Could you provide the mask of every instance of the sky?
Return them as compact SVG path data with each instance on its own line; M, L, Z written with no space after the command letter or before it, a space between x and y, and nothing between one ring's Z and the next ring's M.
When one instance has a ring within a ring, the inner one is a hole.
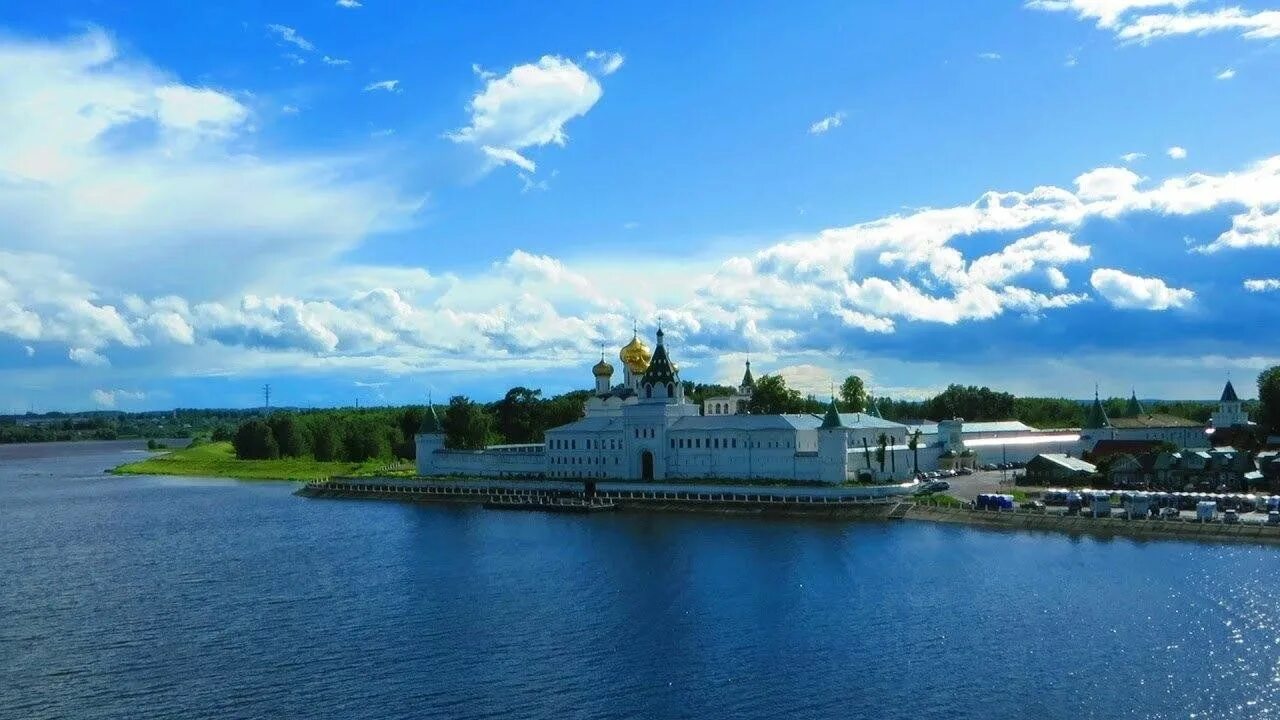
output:
M876 395L923 398L954 382L1047 396L1128 395L1215 399L1227 377L1250 398L1256 375L1280 357L1280 9L1261 0L1018 0L762 3L394 3L389 0L227 0L211 3L49 1L0 5L0 412L257 406L270 383L273 405L308 407L414 403L461 394L492 401L517 384L552 394L592 386L591 365L629 340L634 325L650 344L659 323L684 380L736 383L748 357L757 375L776 371L805 392L823 395L846 374L859 374Z

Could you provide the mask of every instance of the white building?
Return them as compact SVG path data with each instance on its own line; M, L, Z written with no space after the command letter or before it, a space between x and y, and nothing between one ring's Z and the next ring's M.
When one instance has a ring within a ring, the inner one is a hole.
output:
M1078 456L1100 438L1122 436L1130 430L1112 425L1096 400L1093 412L1101 413L1101 424L1082 431L1041 431L1016 421L974 423L956 419L909 425L885 420L876 413L840 413L833 401L825 414L752 415L746 412L755 386L749 364L736 394L708 399L700 406L687 402L677 365L671 360L660 328L653 354L636 335L619 351L623 381L613 384L615 368L603 358L593 366L594 394L584 405L582 419L548 430L543 443L495 446L478 451L446 450L440 423L431 409L416 440L419 475L511 476L619 480L712 479L839 483L861 480L898 481L941 467L1006 461L1023 462L1042 453L1068 453ZM1203 445L1204 427L1170 426L1162 419L1137 434L1172 438L1184 446ZM1197 443L1184 442L1183 432L1199 438ZM1223 417L1234 417L1226 404Z

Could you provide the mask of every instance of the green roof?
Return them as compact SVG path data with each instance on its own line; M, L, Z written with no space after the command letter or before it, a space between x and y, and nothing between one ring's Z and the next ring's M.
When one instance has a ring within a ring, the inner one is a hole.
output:
M1110 425L1106 412L1096 392L1095 399L1090 409L1085 423L1083 428L1090 429L1104 428Z
M660 328L657 333L657 345L648 366L641 379L641 384L657 386L677 382L674 370L668 357L663 341L663 333Z
M419 428L419 434L439 434L443 432L441 423L437 414L432 404L428 404Z
M820 426L820 429L843 427L838 408L833 398Z
M1230 380L1228 380L1221 395L1220 402L1239 402L1239 399Z
M1132 392L1126 407L1126 416L1132 417L1136 417L1143 414L1145 412L1143 407L1136 397L1136 392Z
M754 389L755 385L752 373L750 367L750 361L746 360L746 367L740 387L750 388Z

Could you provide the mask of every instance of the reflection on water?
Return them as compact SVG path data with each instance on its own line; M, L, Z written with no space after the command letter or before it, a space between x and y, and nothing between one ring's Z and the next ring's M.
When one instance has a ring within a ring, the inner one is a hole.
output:
M1276 548L1006 533L947 526L617 514L586 517L486 512L478 508L300 500L288 484L109 476L101 470L127 458L124 444L0 447L0 670L0 708L13 717L817 717L954 718L1267 717L1280 709L1280 586Z

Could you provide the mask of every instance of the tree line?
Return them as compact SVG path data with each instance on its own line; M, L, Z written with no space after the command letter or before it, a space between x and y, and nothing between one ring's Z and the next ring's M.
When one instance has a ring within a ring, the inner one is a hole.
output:
M232 439L239 458L313 457L318 460L360 462L372 459L413 459L415 437L425 416L425 407L345 409L280 412L247 420L233 430L224 426L214 431L214 439ZM840 412L866 412L875 407L884 419L900 422L961 417L971 421L1017 420L1039 428L1078 427L1084 424L1090 402L1066 398L1022 397L985 387L954 384L929 399L911 400L869 396L860 377L851 374L840 385L835 399ZM517 385L495 402L480 403L460 394L434 409L449 449L479 449L492 444L542 443L547 430L579 419L590 391L575 391L544 398L540 390ZM831 400L803 394L776 374L759 377L746 410L754 414L824 413ZM1245 402L1246 409L1262 428L1280 432L1280 365L1259 375L1259 402ZM1206 423L1217 402L1161 401L1144 408L1148 413L1166 413ZM686 399L698 405L708 398L734 394L736 387L685 382ZM1109 416L1124 417L1127 399L1110 397L1103 402Z

